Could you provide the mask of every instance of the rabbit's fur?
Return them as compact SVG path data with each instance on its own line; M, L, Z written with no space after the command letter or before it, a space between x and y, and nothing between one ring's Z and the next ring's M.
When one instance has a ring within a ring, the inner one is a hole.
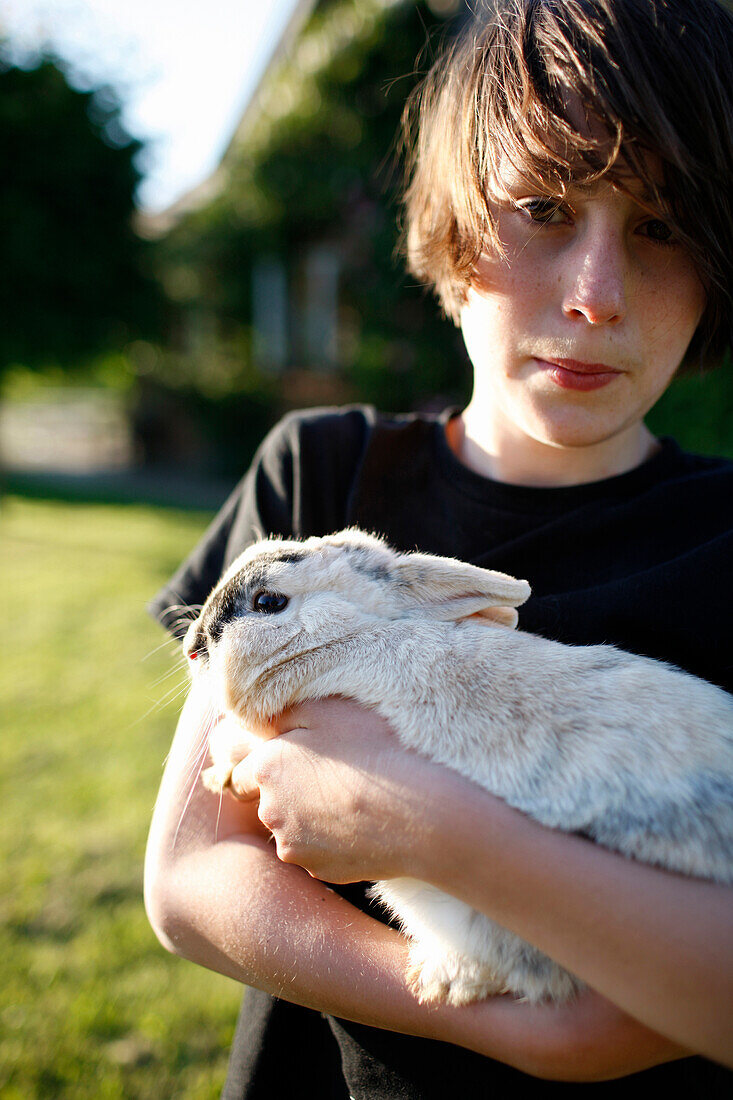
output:
M605 645L573 647L510 629L530 591L527 582L450 559L396 552L379 539L352 529L303 542L266 540L251 547L233 563L189 629L183 646L198 675L206 676L215 706L227 716L216 729L206 784L220 792L227 784L237 758L238 723L258 725L303 699L340 694L376 710L389 721L405 746L453 769L546 826L580 834L636 859L726 884L733 881L733 696L673 667ZM400 921L411 942L411 981L421 999L464 1003L506 990L531 1001L568 999L583 983L536 949L460 901L423 882L404 878L376 883L374 893ZM284 608L267 596L261 611L252 602L263 592L288 597Z

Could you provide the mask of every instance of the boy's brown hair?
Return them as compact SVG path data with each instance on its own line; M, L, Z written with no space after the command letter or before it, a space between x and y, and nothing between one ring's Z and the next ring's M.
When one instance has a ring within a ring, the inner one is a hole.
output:
M687 355L687 363L706 357L715 362L730 345L733 326L733 212L730 205L733 176L733 89L732 85L733 15L719 0L480 0L473 23L434 65L407 105L404 121L407 161L405 204L405 247L410 271L435 290L446 314L457 322L478 256L486 246L500 248L488 203L491 198L502 198L498 164L507 159L535 191L559 199L570 184L588 184L605 174L622 189L630 171L643 183L653 216L662 217L691 254L707 290L707 307ZM577 104L594 123L592 133L578 128Z

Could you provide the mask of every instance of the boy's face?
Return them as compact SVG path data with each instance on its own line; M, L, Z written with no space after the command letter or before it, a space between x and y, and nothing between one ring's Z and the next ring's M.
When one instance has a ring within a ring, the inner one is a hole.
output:
M687 251L672 240L668 228L604 178L589 189L572 189L558 211L553 212L553 202L529 192L519 179L509 176L502 181L521 209L497 203L493 210L506 258L482 253L461 317L461 326L475 374L474 400L487 403L511 433L555 446L576 447L600 443L640 425L642 418L668 386L700 321L705 303L704 290ZM640 196L640 183L630 177L629 190Z

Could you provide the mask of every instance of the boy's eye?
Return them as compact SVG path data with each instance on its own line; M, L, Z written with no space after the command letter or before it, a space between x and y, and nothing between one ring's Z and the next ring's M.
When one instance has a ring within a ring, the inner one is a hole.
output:
M644 235L654 242L662 244L674 244L675 240L673 232L665 222L659 219L654 219L643 224Z
M526 213L532 220L541 224L566 224L569 215L567 209L555 200L550 198L538 197L524 201L519 204L519 209Z

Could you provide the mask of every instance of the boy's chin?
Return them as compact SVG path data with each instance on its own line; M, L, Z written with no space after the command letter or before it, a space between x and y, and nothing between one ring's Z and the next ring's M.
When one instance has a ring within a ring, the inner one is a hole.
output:
M573 415L534 417L525 425L525 430L529 436L537 442L556 449L568 449L579 450L598 447L606 444L613 449L614 442L620 447L625 448L634 436L646 432L642 421L628 421L610 416L594 415L576 410Z

